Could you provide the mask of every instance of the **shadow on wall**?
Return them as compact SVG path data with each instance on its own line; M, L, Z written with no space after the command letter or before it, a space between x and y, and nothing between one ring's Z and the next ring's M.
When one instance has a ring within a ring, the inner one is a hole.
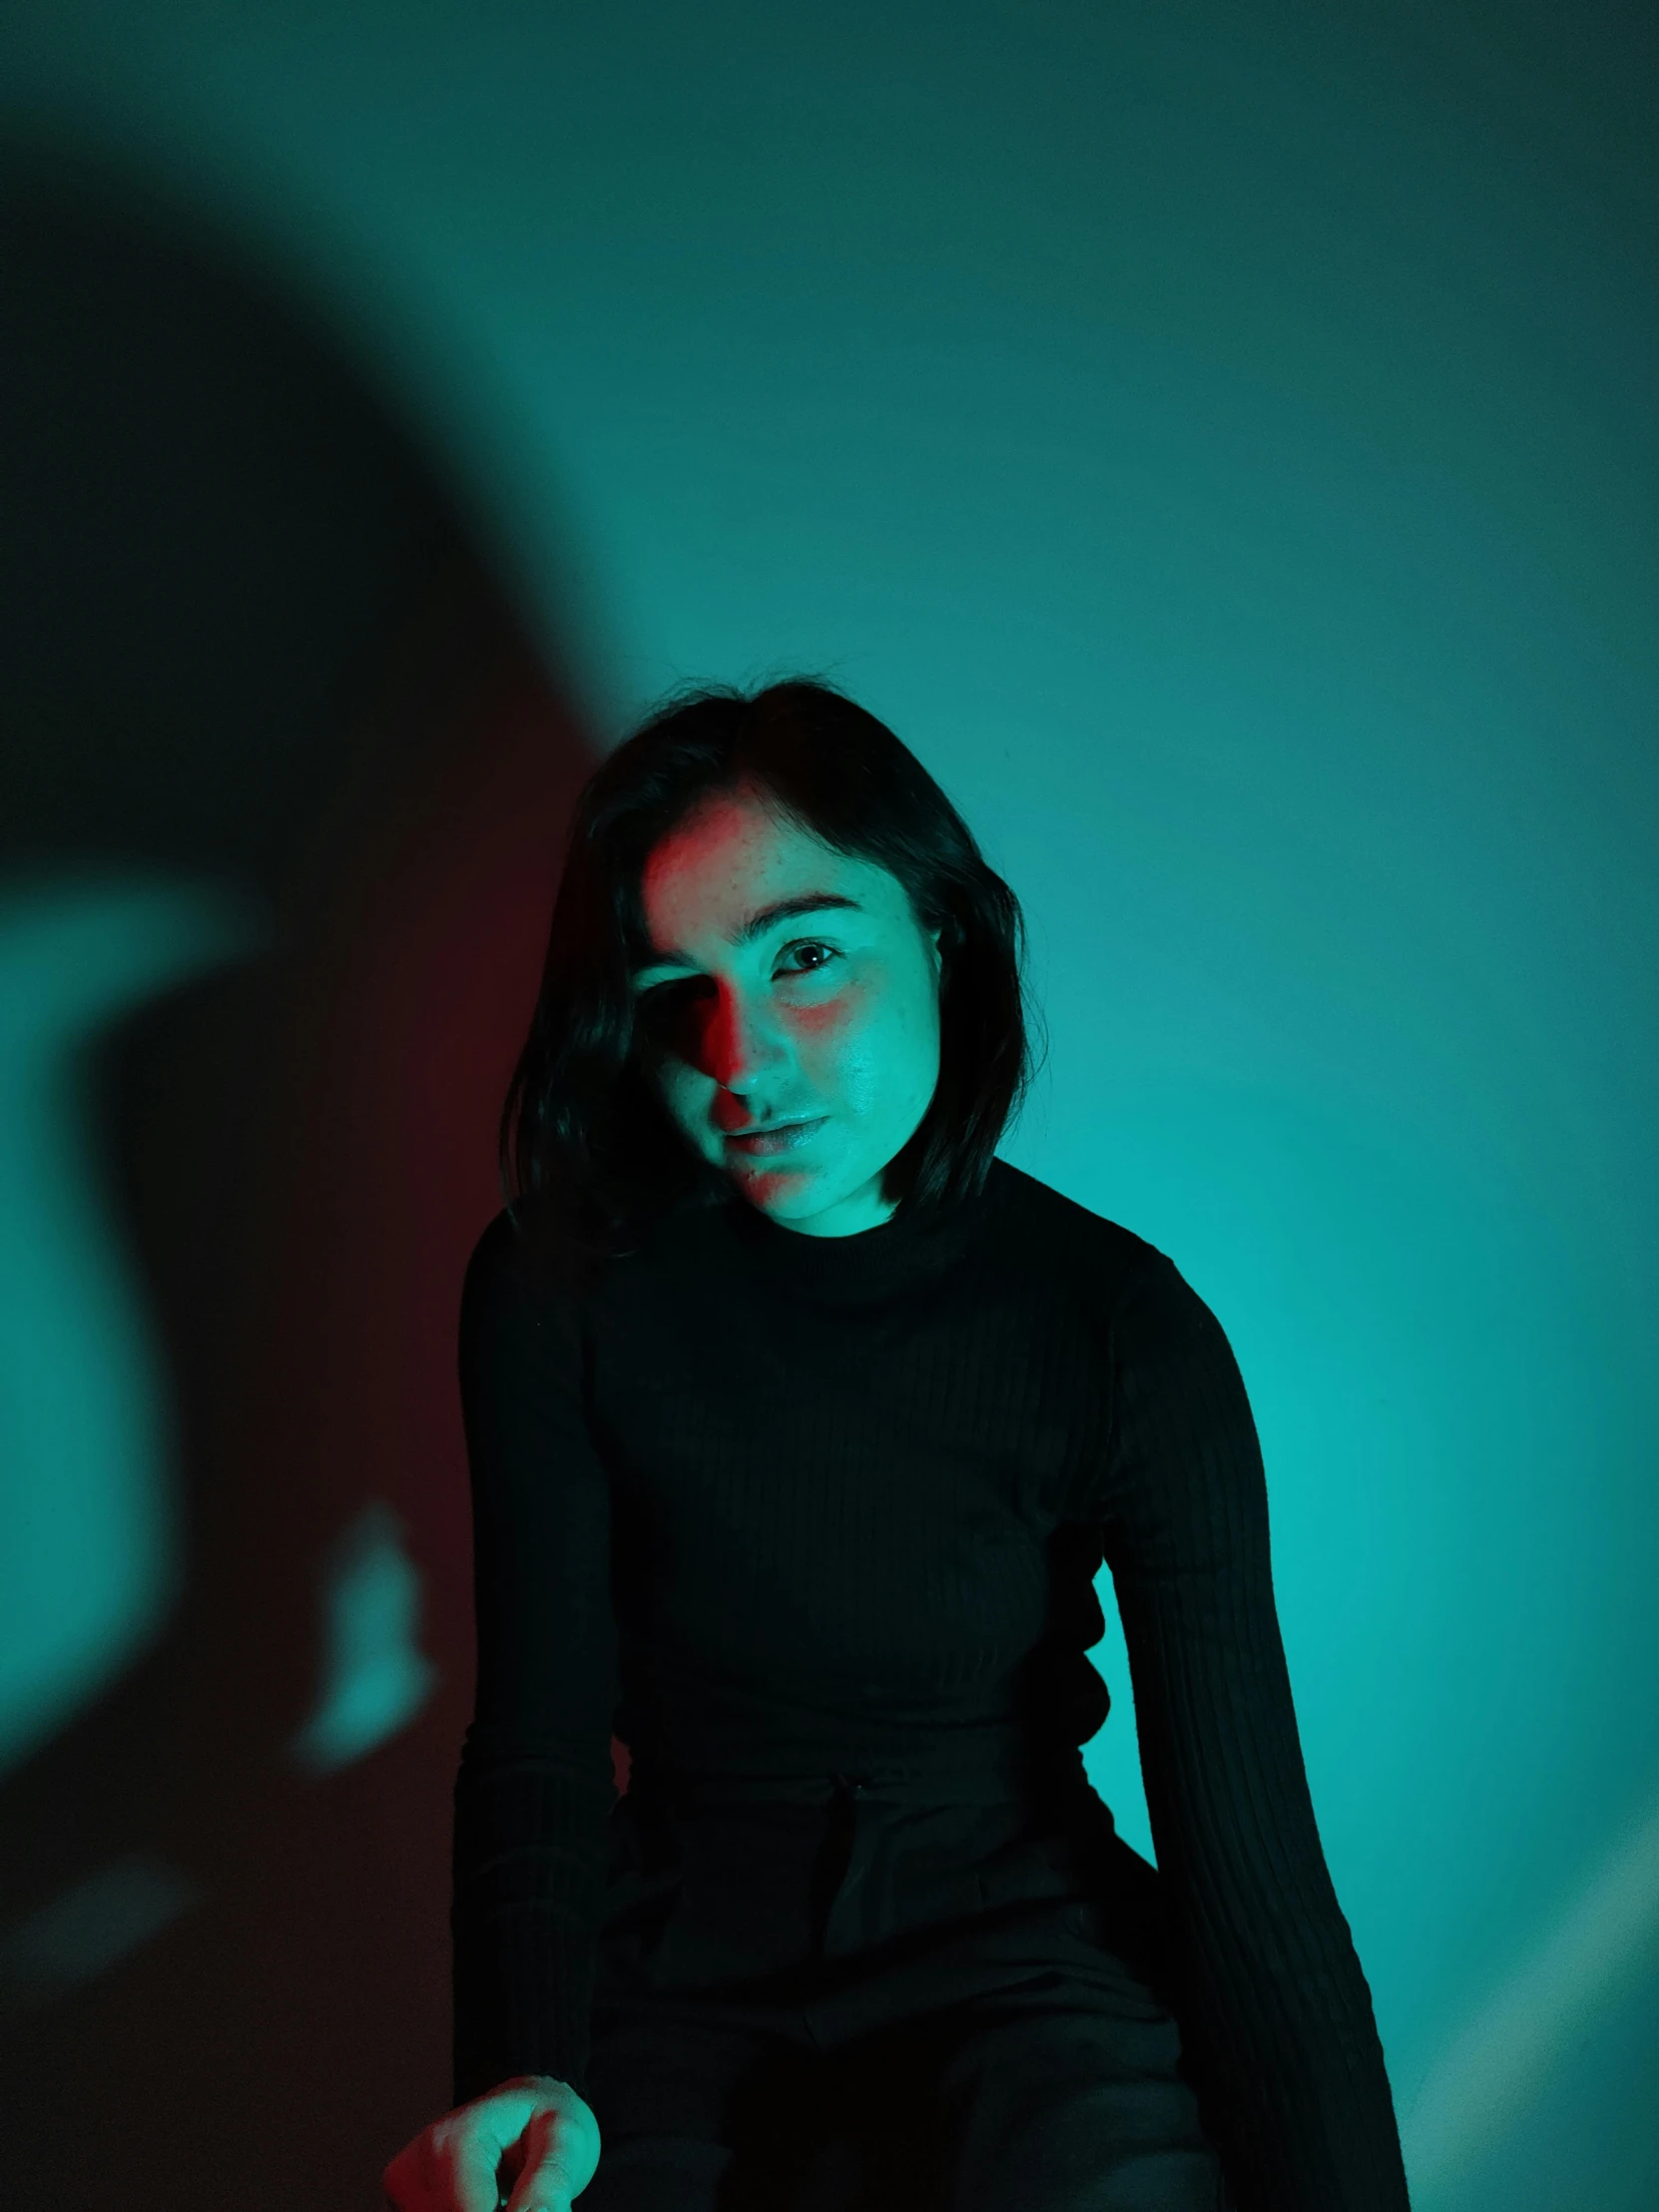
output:
M449 1793L471 1695L469 1532L453 1325L467 1250L496 1207L494 1121L534 995L563 820L589 759L561 675L539 663L443 489L351 367L195 227L141 211L130 190L15 156L0 169L3 751L0 776L0 2025L4 2040L0 2197L8 2206L281 2212L377 2207L384 2158L449 2100Z

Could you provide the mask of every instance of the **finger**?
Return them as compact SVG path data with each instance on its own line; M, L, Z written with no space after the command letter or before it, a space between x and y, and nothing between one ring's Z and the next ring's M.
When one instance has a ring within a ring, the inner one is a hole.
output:
M448 2191L441 2197L433 2195L431 2212L448 2212L451 2205L455 2212L497 2212L501 2197L496 2175L497 2161L474 2145L467 2154L456 2157L446 2177Z
M417 2199L410 2212L496 2212L501 2199L496 2177L501 2155L500 2146L487 2134L464 2128L441 2136L435 2146L434 2169L428 2176L430 2194Z
M598 2164L598 2144L587 2139L591 2131L572 2126L570 2116L554 2109L537 2112L524 2131L526 2162L505 2212L571 2212L571 2200L588 2185Z

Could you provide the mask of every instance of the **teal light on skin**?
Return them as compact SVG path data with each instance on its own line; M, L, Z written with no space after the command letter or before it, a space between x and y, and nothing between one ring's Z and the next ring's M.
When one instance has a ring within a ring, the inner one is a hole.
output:
M653 847L642 874L642 904L655 959L635 972L645 1066L672 1121L701 1156L725 1172L743 1198L783 1226L811 1236L841 1237L882 1225L895 1209L882 1195L882 1172L918 1127L933 1096L939 1069L938 932L923 929L898 878L874 862L836 851L753 787L705 800Z

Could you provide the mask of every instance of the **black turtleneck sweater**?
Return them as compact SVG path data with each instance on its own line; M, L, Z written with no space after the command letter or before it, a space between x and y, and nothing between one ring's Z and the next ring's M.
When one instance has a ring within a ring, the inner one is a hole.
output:
M999 1160L982 1195L930 1229L904 1215L851 1238L814 1238L775 1224L741 1200L665 1217L634 1252L581 1279L535 1264L503 1212L477 1242L460 1302L460 1382L473 1497L478 1693L457 1776L453 1906L456 2101L526 2070L584 2085L617 1735L635 1762L722 1775L926 1774L1043 1741L1075 1751L1103 1722L1109 1697L1086 1652L1104 1631L1093 1576L1109 1564L1126 1637L1159 1883L1179 1958L1182 2039L1240 2212L1406 2212L1405 2176L1371 1994L1326 1866L1309 1793L1274 1598L1264 1464L1245 1389L1222 1326L1166 1255Z

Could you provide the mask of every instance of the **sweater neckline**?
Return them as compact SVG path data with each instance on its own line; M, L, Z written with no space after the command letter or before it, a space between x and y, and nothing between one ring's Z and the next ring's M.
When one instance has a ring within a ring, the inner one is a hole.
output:
M818 1237L787 1228L735 1193L721 1209L735 1240L762 1273L783 1288L837 1303L854 1303L895 1294L937 1279L963 1258L1006 1195L1007 1170L994 1159L982 1191L940 1215L914 1215L901 1206L887 1221L874 1228L841 1237Z

